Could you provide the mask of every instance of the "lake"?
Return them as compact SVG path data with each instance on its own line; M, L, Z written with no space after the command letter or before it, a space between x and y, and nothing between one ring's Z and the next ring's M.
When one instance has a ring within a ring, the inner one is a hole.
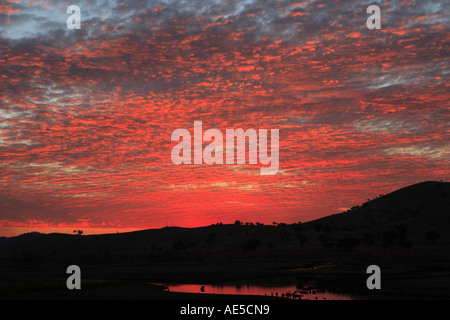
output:
M281 277L275 277L259 279L232 281L210 284L164 284L166 291L187 293L214 294L249 295L268 296L281 297L293 299L312 300L353 300L354 298L349 295L339 293L328 290L322 290L313 286L308 284L304 285L299 285L296 276L283 276Z

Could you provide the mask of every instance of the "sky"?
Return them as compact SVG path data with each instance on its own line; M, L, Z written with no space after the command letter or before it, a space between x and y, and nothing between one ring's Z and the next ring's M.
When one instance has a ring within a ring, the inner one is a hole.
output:
M169 225L194 227L238 220L263 223L308 221L344 211L379 195L422 181L450 181L450 117L449 98L450 26L449 1L343 1L330 0L286 1L177 0L169 1L70 1L0 0L0 230L27 228L42 230L52 228L81 229L100 228L119 230L157 228ZM273 175L261 175L259 164L173 164L170 154L177 142L171 141L172 132L181 127L193 133L194 121L202 121L203 129L275 129L279 129L279 171ZM366 7L375 4L381 8L381 29L368 29ZM81 29L68 29L66 23L70 15L66 11L69 5L78 5L81 11Z

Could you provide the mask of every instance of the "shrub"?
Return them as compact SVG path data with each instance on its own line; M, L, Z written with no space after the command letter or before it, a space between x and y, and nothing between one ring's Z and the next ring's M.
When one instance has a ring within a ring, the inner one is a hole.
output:
M261 241L260 241L257 239L250 239L252 240L248 240L244 241L241 245L241 248L245 251L252 251L256 250L256 249L260 244L261 246Z

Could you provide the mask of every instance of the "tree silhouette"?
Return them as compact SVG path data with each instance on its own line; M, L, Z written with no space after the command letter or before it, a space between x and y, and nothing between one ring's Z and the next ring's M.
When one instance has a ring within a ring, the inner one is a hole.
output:
M304 242L306 242L308 240L306 236L303 233L303 229L300 221L296 226L295 224L294 231L295 229L297 239L300 243L301 247L303 247Z
M272 252L274 245L274 243L272 242L268 242L267 244L270 256L271 254L272 256Z
M436 240L440 238L440 236L435 230L431 230L427 232L425 236L427 240L431 242L433 244L434 244Z
M384 249L396 244L398 239L398 236L396 231L391 229L386 231L385 231L382 236L382 245Z
M350 251L354 247L359 244L359 239L351 236L345 235L344 237L338 240L338 247L341 248L346 249L350 249Z
M216 234L214 233L210 233L207 237L206 242L211 243L209 242L214 242L216 239Z
M363 235L362 242L365 245L370 245L368 246L374 245L375 241L375 239L373 235L374 234L368 233L366 233Z
M297 234L297 239L300 243L301 247L303 247L304 242L308 241L308 239L304 234L300 233Z
M257 239L253 239L245 241L241 244L241 248L245 251L252 251L256 250L257 246L261 245L261 241L260 241Z
M333 247L334 249L335 243L330 241L328 235L324 234L320 234L318 237L319 240L322 246L327 249L332 249Z
M327 225L323 228L323 231L328 234L332 232L333 230L333 228L331 226Z
M319 223L315 223L313 226L313 227L316 232L320 232L321 231L323 227L323 223L321 222L317 222Z
M176 241L174 244L174 248L179 251L186 249L186 246L183 240L179 239L181 240Z

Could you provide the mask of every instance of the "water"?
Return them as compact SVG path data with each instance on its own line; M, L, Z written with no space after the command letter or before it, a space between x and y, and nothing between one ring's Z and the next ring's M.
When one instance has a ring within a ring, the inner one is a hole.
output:
M165 284L166 291L187 293L220 294L243 295L250 295L267 296L282 297L291 299L314 300L353 300L351 296L327 290L321 290L309 285L298 285L296 277L278 277L255 280L248 280L234 281L212 284Z

